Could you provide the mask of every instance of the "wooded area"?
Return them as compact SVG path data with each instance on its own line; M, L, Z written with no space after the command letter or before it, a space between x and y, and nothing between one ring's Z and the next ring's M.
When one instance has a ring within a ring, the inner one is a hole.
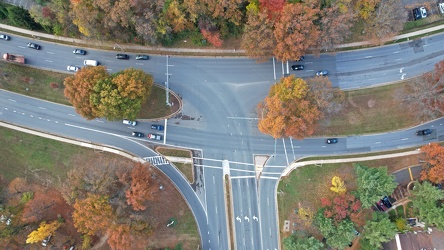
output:
M401 30L407 18L405 11L397 11L402 8L401 0L311 0L307 1L279 0L162 0L155 1L125 0L107 1L103 0L39 0L28 12L17 7L0 4L0 18L7 18L16 25L32 29L43 29L52 34L73 37L82 37L119 42L155 45L172 46L176 41L187 40L198 46L211 45L218 48L229 38L241 38L243 47L249 56L261 61L273 56L281 60L294 60L308 52L316 54L322 51L333 51L336 45L344 42L352 32L353 26L363 26L363 39L379 43Z

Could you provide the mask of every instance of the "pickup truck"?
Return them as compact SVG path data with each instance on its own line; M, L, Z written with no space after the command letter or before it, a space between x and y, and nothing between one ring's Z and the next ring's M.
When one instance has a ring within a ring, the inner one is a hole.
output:
M163 136L162 135L154 134L151 133L147 135L148 138L154 140L162 140L163 138Z
M3 59L7 61L12 62L23 64L25 63L25 57L22 55L18 55L6 53L6 54L3 55Z

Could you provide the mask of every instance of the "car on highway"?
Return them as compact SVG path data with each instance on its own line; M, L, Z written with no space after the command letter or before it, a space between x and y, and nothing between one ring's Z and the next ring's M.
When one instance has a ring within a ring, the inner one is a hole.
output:
M138 125L137 124L137 122L135 121L131 121L127 119L124 119L123 122L123 124L134 126Z
M164 130L164 126L156 124L152 124L154 125L151 125L151 129L160 130L158 131L163 131Z
M10 40L10 37L8 35L0 34L0 39L8 41L6 40Z
M40 50L41 46L40 48L40 45L33 43L29 43L28 42L27 47L30 48L37 50Z
M86 51L81 49L74 49L73 52L73 54L86 55Z
M134 58L137 60L149 60L149 56L147 55L138 55Z
M326 143L329 144L333 144L338 143L338 139L336 138L328 138L330 139L326 139Z
M431 129L424 129L422 130L417 130L416 133L417 136L422 136L429 135L433 132L432 131Z
M299 70L303 70L304 68L304 66L302 65L293 65L291 66L292 70L296 70L294 71Z
M139 137L144 137L145 135L143 133L139 132L132 132L132 136Z
M67 65L67 71L73 72L77 72L80 68L76 66L69 65L68 67Z
M116 57L116 59L120 59L127 60L129 59L129 55L125 54L117 54Z
M328 75L328 71L326 70L321 70L316 72L316 76L324 76Z
M154 134L151 133L147 135L148 138L154 140L161 140L164 138L160 135Z
M421 7L419 8L414 8L412 12L413 12L413 16L414 20L417 20L427 17L427 12L425 8L426 7Z

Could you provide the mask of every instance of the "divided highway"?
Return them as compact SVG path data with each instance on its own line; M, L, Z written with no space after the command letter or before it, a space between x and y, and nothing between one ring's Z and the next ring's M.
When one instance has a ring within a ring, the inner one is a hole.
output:
M203 58L169 57L169 87L182 96L184 105L181 117L168 119L167 144L200 149L203 155L197 159L202 170L197 178L199 184L193 190L173 167L168 164L157 166L168 175L188 200L196 218L202 238L203 249L229 249L227 220L231 219L234 225L235 249L280 249L276 202L276 188L281 172L294 160L302 156L367 152L421 145L425 143L439 140L443 133L442 119L420 127L433 129L432 136L419 137L414 134L414 129L392 132L385 134L339 138L339 143L327 146L322 138L299 140L289 138L275 140L257 131L256 104L266 96L271 85L286 72L282 72L283 64L277 63L274 67L272 61L257 65L253 60L242 58ZM306 68L302 71L294 71L299 77L312 77L317 70L326 69L334 85L346 89L357 88L405 79L431 70L436 62L444 59L443 34L399 44L330 55L321 55L319 59L308 55L302 63ZM88 121L76 114L72 108L25 97L0 90L0 120L54 134L101 143L123 149L142 157L151 157L156 155L143 145L148 140L139 140L130 136L134 128L124 125L120 122L109 122L101 119ZM32 50L25 46L31 39L12 36L10 41L0 41L2 54L7 52L25 55L29 65L53 70L66 71L67 64L83 67L83 59L97 60L112 72L131 67L140 68L153 75L156 82L163 83L166 79L166 56L151 56L149 61L136 61L132 53L129 60L116 60L114 56L122 51L111 52L86 49L88 53L84 56L72 54L73 47L38 41L31 41L42 46L41 50ZM232 190L232 218L226 218L224 195L224 172L230 175ZM271 156L258 179L254 164L254 155ZM139 123L137 130L143 132L149 129L149 124Z

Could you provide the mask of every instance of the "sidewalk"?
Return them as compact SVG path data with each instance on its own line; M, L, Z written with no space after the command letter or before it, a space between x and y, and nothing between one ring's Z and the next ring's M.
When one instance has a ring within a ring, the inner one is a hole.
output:
M58 36L37 32L2 24L0 24L0 30L11 31L18 33L32 35L35 39L39 39L43 38L55 41L60 41L87 46L93 44L99 46L103 49L114 49L118 48L124 50L147 51L161 54L167 52L190 53L213 54L221 54L244 55L246 50L208 49L200 49L178 48L150 47L151 46L116 44L118 43L107 42L95 40L87 40L70 38ZM444 29L444 25L441 25L405 34L399 35L387 40L386 42L412 37L425 34L439 30ZM349 43L336 46L338 48L350 48L369 45L368 41Z

